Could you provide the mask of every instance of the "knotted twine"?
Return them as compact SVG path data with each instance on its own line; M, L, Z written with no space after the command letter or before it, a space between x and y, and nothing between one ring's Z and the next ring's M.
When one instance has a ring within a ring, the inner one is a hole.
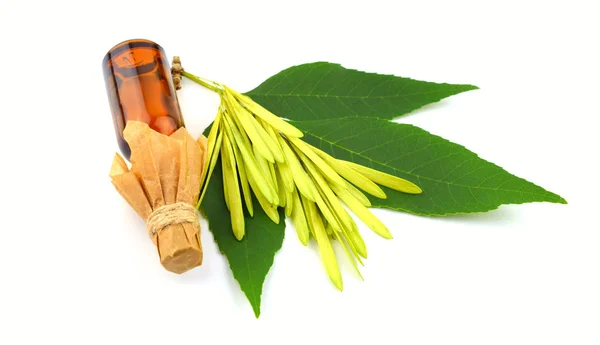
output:
M147 217L147 230L151 238L156 235L165 228L171 225L198 222L198 212L195 207L187 203L181 202L177 202L177 203L165 205L157 208Z
M175 89L178 90L182 88L181 84L183 68L182 69L181 61L179 56L174 56L173 59L171 70L172 77Z

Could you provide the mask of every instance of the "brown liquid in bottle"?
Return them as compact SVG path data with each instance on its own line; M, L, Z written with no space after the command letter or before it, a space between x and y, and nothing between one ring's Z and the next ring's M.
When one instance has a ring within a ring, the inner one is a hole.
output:
M123 136L123 131L127 122L131 120L146 122L150 127L158 132L169 135L184 125L175 90L172 83L169 64L164 51L158 44L147 40L130 40L121 43L114 47L108 52L103 61L103 70L116 134L119 146L124 157L130 159L130 149Z

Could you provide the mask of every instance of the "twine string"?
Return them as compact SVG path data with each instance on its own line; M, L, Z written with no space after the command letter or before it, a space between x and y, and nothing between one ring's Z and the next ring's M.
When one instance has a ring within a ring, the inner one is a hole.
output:
M177 203L165 205L157 208L147 217L147 230L150 236L152 237L159 234L163 229L171 225L178 224L198 222L198 212L195 207L187 203L181 202L177 202Z
M182 87L181 84L183 68L182 69L181 61L179 56L174 56L173 59L171 70L172 77L175 89L179 91Z

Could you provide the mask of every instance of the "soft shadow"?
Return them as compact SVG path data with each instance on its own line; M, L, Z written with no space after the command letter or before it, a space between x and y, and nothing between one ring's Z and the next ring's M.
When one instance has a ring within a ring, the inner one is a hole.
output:
M519 212L506 206L495 210L484 213L460 214L443 217L437 217L431 218L437 221L444 222L467 223L477 224L489 226L504 226L516 223L519 218Z
M214 270L216 269L215 264L209 261L218 257L219 252L211 232L206 229L208 229L208 225L205 219L201 217L200 220L201 241L203 252L203 261L201 265L190 270L180 275L174 274L171 276L179 282L185 284L197 284L210 279L211 275L215 274Z
M417 115L421 115L428 112L433 111L437 111L438 109L447 108L449 102L446 100L441 100L441 101L434 103L429 104L422 107L414 110L407 114L401 115L394 118L393 120L402 119L410 119L415 116Z
M180 283L188 285L193 284L197 284L208 280L211 274L210 266L205 264L204 260L206 260L206 255L204 255L203 264L188 271L181 274L172 274L173 279L176 280Z

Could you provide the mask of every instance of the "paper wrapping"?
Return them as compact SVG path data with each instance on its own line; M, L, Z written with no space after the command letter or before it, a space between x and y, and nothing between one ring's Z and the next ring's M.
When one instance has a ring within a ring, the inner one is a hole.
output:
M163 135L151 129L146 123L135 121L128 121L124 131L124 137L131 149L131 169L119 154L115 154L109 175L115 188L136 212L145 220L159 207L180 202L195 206L199 196L201 175L206 157L206 138L202 136L197 141L182 127L170 136ZM150 235L157 249L161 264L169 271L180 274L202 264L203 253L200 238L200 226L198 221L169 225Z

